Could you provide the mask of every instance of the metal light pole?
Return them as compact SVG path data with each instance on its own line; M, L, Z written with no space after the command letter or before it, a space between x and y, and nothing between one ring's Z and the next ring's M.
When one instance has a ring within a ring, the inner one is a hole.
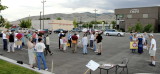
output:
M96 21L96 12L99 11L95 9L94 12L95 10L95 26L97 24ZM94 29L94 26L93 27Z
M41 29L41 14L42 12L40 10L40 31Z
M43 5L43 30L44 28L44 3L47 1L44 0L42 1Z

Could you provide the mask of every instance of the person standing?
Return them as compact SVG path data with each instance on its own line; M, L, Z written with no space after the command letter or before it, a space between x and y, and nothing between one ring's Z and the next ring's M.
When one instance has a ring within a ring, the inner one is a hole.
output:
M135 44L138 40L137 36L138 35L134 34L132 39ZM134 52L135 54L136 49L131 49L133 54Z
M31 37L27 38L29 39L27 43L28 48L28 52L29 62L31 68L34 68L34 64L36 63L35 58L36 58L34 48L34 44L32 42L32 38Z
M7 38L6 31L4 31L2 35L3 43L3 50L7 51L7 45L8 47Z
M14 31L12 31L12 32L9 36L9 40L8 51L6 52L10 52L10 50L11 48L13 53L14 51L14 39L15 35L14 37Z
M45 71L46 70L48 70L46 62L44 55L44 49L46 48L44 43L43 42L41 38L40 39L39 37L38 42L35 46L37 56L38 66L39 71L41 68L41 58L44 66Z
M51 56L53 53L52 54L49 47L50 45L50 39L48 35L46 35L45 40L46 49L45 52L47 56L48 53L48 51Z
M93 49L93 45L94 39L94 35L91 31L90 42L90 48Z
M102 39L103 39L101 35L102 34L98 34L97 38L96 36L98 50L98 54L96 55L101 55L102 49Z
M32 41L36 44L38 39L38 35L36 30L32 35L33 40Z
M88 41L87 34L84 34L83 38L82 39L83 51L83 53L84 55L88 53L87 51L87 47Z
M60 40L64 34L63 31L60 31L59 35L58 33L59 41L59 49L61 49L61 44Z
M157 47L156 49L156 40L154 38L153 34L150 34L149 37L151 40L149 52L151 59L151 63L148 65L152 66L156 66L155 61L157 59L155 59Z
M70 32L68 34L68 41L70 49L71 47L71 42L72 44L71 37L72 36Z
M97 43L96 38L98 35L98 33L96 33L94 37L94 49L93 47L94 52L98 52L97 49Z
M72 52L75 53L76 53L78 40L77 34L76 33L70 38L72 38L72 42L73 48Z
M143 36L141 35L139 35L138 42L138 53L142 54L143 52Z
M66 52L67 44L67 40L64 34L62 38L63 42L63 51Z

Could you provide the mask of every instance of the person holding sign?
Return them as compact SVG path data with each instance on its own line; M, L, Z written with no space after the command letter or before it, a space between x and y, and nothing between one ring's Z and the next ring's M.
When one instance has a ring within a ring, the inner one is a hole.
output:
M148 65L153 66L155 66L155 57L157 48L156 47L156 40L154 38L153 34L150 34L149 37L151 40L151 41L150 45L151 43L150 47L149 52L151 59L151 64Z
M136 34L134 34L132 40L132 44L130 44L134 47L137 47L137 42L138 40ZM133 54L134 52L135 54L136 49L137 48L133 48L131 49Z

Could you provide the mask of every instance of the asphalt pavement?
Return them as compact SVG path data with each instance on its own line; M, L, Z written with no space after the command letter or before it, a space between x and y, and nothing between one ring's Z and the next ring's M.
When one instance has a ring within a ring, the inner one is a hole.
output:
M129 50L129 35L125 35L125 37L107 36L103 36L103 50L102 55L99 56L92 50L88 48L88 52L90 52L86 55L83 55L82 52L82 48L83 47L79 46L76 54L75 52L74 55L71 51L72 48L67 48L67 52L63 52L58 49L58 35L56 34L52 34L51 36L50 34L50 39L51 43L50 48L53 53L53 55L49 56L51 55L46 56L47 64L50 72L51 70L51 64L53 59L53 69L55 74L83 74L87 69L87 67L85 65L91 60L93 60L100 64L104 63L117 64L121 63L123 57L127 57L129 60L128 66L129 70L129 74L140 73L155 73L160 74L160 52L160 34L155 34L155 38L157 42L156 67L153 67L148 65L150 62L150 57L148 53L148 50L144 50L144 53L142 54L135 53L131 53L131 50ZM13 53L7 53L7 52L3 50L2 39L0 42L1 47L0 48L0 54L3 54L3 56L13 59L17 60L22 61L27 64L28 64L28 52L25 46L23 49L24 50L15 50L15 52ZM115 70L114 68L110 70L109 69L109 74L115 74ZM92 74L99 74L100 70L98 68L96 71L92 71ZM102 74L106 74L106 70L102 70ZM80 35L80 38L82 38L82 32ZM121 74L126 74L126 72L122 72ZM119 68L118 73L121 71Z

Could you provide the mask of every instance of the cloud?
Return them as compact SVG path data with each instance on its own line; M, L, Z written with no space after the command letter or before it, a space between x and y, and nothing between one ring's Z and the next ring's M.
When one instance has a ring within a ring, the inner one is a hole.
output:
M121 8L126 8L139 7L154 6L158 6L160 4L160 0L46 0L45 5L45 14L61 13L65 13L69 14L70 13L74 13L89 12L94 13L94 11L92 10L96 9L98 10L97 13L113 13L114 11L114 9ZM39 15L42 10L42 5L41 1L43 0L2 0L2 4L8 6L9 8L1 12L2 15L10 21L13 21L22 18L30 16L28 15L32 16Z

